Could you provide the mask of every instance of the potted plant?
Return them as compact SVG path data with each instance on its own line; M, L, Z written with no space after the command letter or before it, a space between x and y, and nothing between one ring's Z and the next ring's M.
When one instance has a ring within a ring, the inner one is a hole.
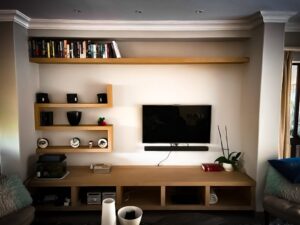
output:
M101 126L106 126L107 124L105 120L105 117L99 117L98 120L98 125Z
M218 125L218 130L220 138L221 144L222 153L223 155L217 158L215 161L222 165L226 172L227 171L231 171L237 168L239 160L241 156L241 152L230 152L228 141L227 128L225 125L226 143L226 147L228 148L224 148L221 134L219 126Z

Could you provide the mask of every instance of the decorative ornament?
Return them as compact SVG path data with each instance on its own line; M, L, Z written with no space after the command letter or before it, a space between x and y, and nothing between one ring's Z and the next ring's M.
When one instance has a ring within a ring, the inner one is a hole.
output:
M75 137L71 139L70 142L70 146L74 148L78 148L80 145L80 139L76 137Z
M90 148L94 147L93 146L93 141L89 141L88 146Z
M98 120L98 125L101 126L106 126L107 124L105 121L105 117L99 117Z
M108 144L108 142L106 138L101 138L100 140L99 138L98 145L100 148L107 148Z
M37 145L38 147L43 149L48 147L49 143L49 141L45 138L39 138L37 141Z

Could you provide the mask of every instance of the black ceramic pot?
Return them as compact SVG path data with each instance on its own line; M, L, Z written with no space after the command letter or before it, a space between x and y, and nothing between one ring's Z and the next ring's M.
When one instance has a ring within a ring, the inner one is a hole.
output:
M69 123L71 126L75 126L78 125L81 119L81 116L82 112L78 111L69 111L68 113L67 111L67 116Z

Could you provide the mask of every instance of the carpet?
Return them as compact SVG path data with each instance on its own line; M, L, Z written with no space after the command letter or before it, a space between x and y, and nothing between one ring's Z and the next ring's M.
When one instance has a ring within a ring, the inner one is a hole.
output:
M201 212L171 211L173 212L165 211L146 211L143 215L141 225L263 225L263 213L257 214L251 212ZM101 212L37 212L35 220L32 225L101 225ZM278 219L274 219L270 225L292 225Z

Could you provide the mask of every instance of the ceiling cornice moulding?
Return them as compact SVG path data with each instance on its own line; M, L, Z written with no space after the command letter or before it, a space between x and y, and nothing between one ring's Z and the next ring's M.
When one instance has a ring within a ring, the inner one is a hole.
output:
M29 26L29 29L45 29L68 30L108 30L131 31L212 31L235 30L248 30L252 29L256 22L247 20L216 20L194 21L181 21L173 20L165 21L167 20L159 21L156 20L152 21L139 21L129 20L125 21L107 20L68 20L54 19L50 20L40 19L32 19Z
M291 11L260 11L260 13L262 17L264 23L287 23L289 19L293 16L297 14L297 12Z
M261 23L261 19L256 15L244 19L236 20L212 20L194 21L162 20L144 21L126 20L122 21L118 20L87 20L43 19L32 19L17 10L0 10L0 21L6 21L15 22L28 29L63 30L100 30L133 31L228 31L249 30Z
M287 23L285 26L285 32L300 32L300 23Z
M87 20L43 19L32 19L24 14L17 10L0 10L0 21L5 21L16 22L27 29L64 30L99 30L106 31L104 30L113 31L240 31L245 31L250 30L257 26L263 22L268 23L286 23L290 17L296 14L296 12L282 12L262 11L244 19L234 20L213 20L191 21L167 20L140 21L132 20L126 20L122 21L118 20ZM287 25L287 30L293 29L299 31L299 26L291 25Z
M29 17L17 10L0 10L0 22L15 22L20 25L28 29L29 28L29 24L31 20L30 17Z

